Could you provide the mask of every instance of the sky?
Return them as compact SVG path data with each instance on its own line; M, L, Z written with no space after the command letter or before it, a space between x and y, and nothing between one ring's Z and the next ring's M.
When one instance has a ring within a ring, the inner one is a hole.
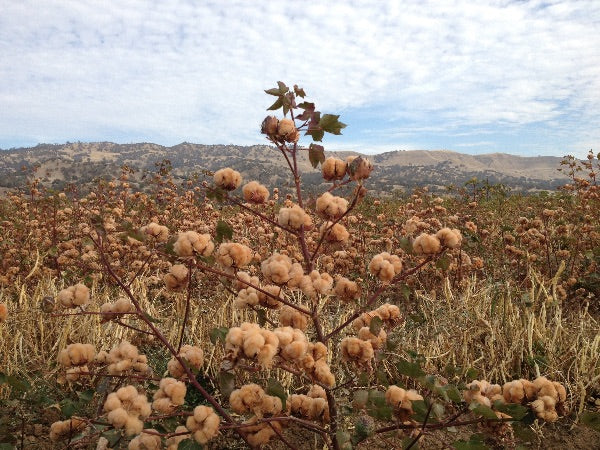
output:
M0 149L72 141L152 142L169 146L182 142L248 145L266 143L258 128L274 98L263 93L280 81L301 86L322 113L338 114L347 127L341 136L325 135L325 149L378 153L391 150L444 149L473 154L503 152L524 155L585 155L589 149L600 150L600 1L486 1L464 0L283 1L89 0L0 0Z

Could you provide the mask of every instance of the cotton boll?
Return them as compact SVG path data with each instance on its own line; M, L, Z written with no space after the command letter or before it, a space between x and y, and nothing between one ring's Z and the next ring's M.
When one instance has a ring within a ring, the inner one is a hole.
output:
M327 181L341 180L346 176L347 166L346 162L340 159L332 157L328 157L322 164L321 168L323 178Z
M369 271L383 282L388 284L402 269L402 260L396 255L392 255L387 252L382 252L382 253L375 255L372 259L369 265Z
M359 181L368 178L373 169L372 163L367 159L360 156L350 156L346 159L347 167L347 172L351 180Z
M242 178L240 173L230 168L224 168L216 171L213 177L215 184L220 188L225 190L230 191L237 189L240 185L242 181Z
M300 312L288 305L284 305L281 309L279 315L279 320L281 325L299 329L305 331L307 327L308 323L308 317L304 314Z
M128 450L158 450L162 449L162 444L160 436L153 434L145 433L141 433L129 442ZM158 432L153 429L149 429L145 431Z
M166 440L167 450L178 450L179 443L188 438L188 435L181 433L187 433L188 430L185 426L181 425L175 429L176 436L171 437Z
M352 337L346 337L341 342L342 358L346 361L352 361L361 364L368 363L374 356L373 347L369 341L364 341L358 338Z
M270 196L269 192L267 188L261 184L255 181L251 181L243 186L242 188L244 200L248 202L258 204L262 204L266 202Z
M90 344L73 343L69 345L58 354L58 362L63 366L67 368L74 366L80 366L85 365L93 361L96 353L95 348Z
M189 271L185 265L181 264L177 264L170 267L170 272L163 277L166 287L171 290L180 290L187 286L188 281L188 277Z
M413 245L413 249L416 254L423 255L431 255L439 253L441 250L441 245L440 241L436 236L425 233L422 233L414 240Z
M369 327L364 327L359 330L358 334L358 338L362 340L370 342L374 350L381 349L384 345L387 339L387 334L383 328L381 328L377 336L372 333L371 332Z
M436 234L436 236L440 242L442 246L447 247L453 249L459 247L461 243L462 239L462 235L458 229L442 228Z
M355 282L348 279L344 277L338 276L335 283L334 294L341 300L345 302L351 301L359 298L361 294L359 285Z
M320 273L314 269L309 275L314 289L316 292L322 295L327 295L331 290L333 286L333 279L330 275L325 272Z
M123 408L118 408L109 412L107 416L107 420L117 429L123 428L126 424L129 417L127 411Z
M186 232L179 233L177 240L174 244L173 249L178 256L187 257L197 255L207 257L211 255L214 249L214 245L209 234L200 234L194 231L188 231Z
M224 267L244 267L252 261L253 255L252 250L248 247L242 244L236 243L222 243L219 247L216 256L216 261Z
M275 253L261 263L261 270L265 279L269 282L281 285L287 283L290 278L290 270L292 267L292 261L288 256L279 253Z
M270 136L275 136L277 133L278 126L279 120L274 116L267 116L263 121L261 125L261 133Z
M152 222L145 226L140 229L141 233L154 239L158 242L162 242L163 243L168 241L169 231L167 227L159 225L155 222Z
M280 208L278 215L278 224L285 227L288 227L294 230L300 230L303 225L305 230L310 230L312 227L312 219L299 205L294 205L290 208L284 207Z
M57 300L63 307L68 308L73 308L77 306L81 306L89 303L90 299L90 293L88 288L83 284L79 283L75 285L62 290L58 293Z
M336 220L342 217L346 213L348 206L348 201L341 197L333 196L330 192L326 192L316 199L316 212L322 217L328 220Z
M320 234L325 236L325 241L332 243L344 243L348 241L350 235L345 226L339 223L333 224L332 226L332 222L325 222L320 228Z

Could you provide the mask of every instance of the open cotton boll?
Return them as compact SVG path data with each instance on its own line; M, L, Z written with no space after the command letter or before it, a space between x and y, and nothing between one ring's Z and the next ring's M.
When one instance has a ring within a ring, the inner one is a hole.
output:
M334 294L341 300L345 302L351 301L359 298L361 294L360 286L355 282L341 276L337 276L334 289Z
M230 168L224 168L215 172L213 178L216 185L220 188L225 190L230 191L237 189L240 185L242 181L242 177L240 173Z
M243 196L244 200L251 203L259 204L263 204L268 200L270 195L268 189L264 186L256 181L251 181L246 184L242 187Z
M329 220L336 220L343 216L346 212L348 207L348 201L341 197L333 196L330 192L326 192L316 199L316 212L322 217Z
M292 262L289 256L278 253L275 253L261 263L261 271L267 282L278 284L286 284L290 279L290 270L292 267Z
M128 450L159 450L163 448L161 438L159 435L147 433L143 432L130 441L128 446ZM147 429L147 431L158 433L155 429Z
M308 325L308 316L287 305L281 307L279 315L279 321L282 327L286 327L287 326L305 331Z
M77 435L76 434L81 431L84 430L87 424L84 420L76 417L73 417L69 419L64 421L58 421L51 424L50 429L50 434L49 436L51 441L55 442L59 440L64 437Z
M372 311L363 313L363 314L353 321L353 326L357 332L362 328L370 326L371 321L373 317L379 317L386 325L391 326L401 319L401 314L398 306L387 303L382 305L378 308Z
M343 243L348 241L350 235L345 226L339 223L333 224L332 226L332 222L325 222L320 228L320 234L325 236L325 241L332 243Z
M145 226L140 229L141 233L154 239L158 242L163 242L163 243L168 241L169 234L169 230L166 226L162 226L155 222L152 222Z
M200 234L194 231L188 231L177 234L179 235L173 247L174 252L179 256L186 257L197 255L207 257L211 255L214 249L214 245L209 234Z
M278 215L278 224L285 227L288 227L294 230L300 230L303 225L305 230L310 230L313 224L310 216L301 207L297 205L293 205L292 207L284 207L280 208Z
M59 352L58 361L62 366L67 368L75 366L80 366L85 365L93 361L96 353L94 346L90 344L74 343L75 344L70 344L64 349Z
M436 234L436 236L440 242L442 246L453 249L459 247L462 241L462 235L458 229L442 228Z
M175 430L176 435L169 438L166 441L167 450L178 450L179 444L190 436L188 436L188 430L184 425L179 425ZM187 433L187 434L182 434Z
M382 253L375 255L372 259L369 265L369 271L381 281L388 284L395 276L401 272L402 268L402 260L396 255L392 255L387 252L382 252Z
M374 351L370 341L364 341L361 339L354 337L346 337L341 342L342 358L346 361L350 361L355 362L361 365L364 364L369 363L374 356Z
M245 245L237 243L222 243L219 247L216 253L216 261L222 266L227 268L232 267L243 267L247 265L252 261L253 255L252 250Z
M350 156L346 159L347 167L347 172L351 180L359 181L368 178L373 169L373 165L368 159L361 156Z
M189 270L185 265L181 264L175 264L170 268L169 272L163 278L163 280L167 288L167 289L177 291L182 289L186 287L188 283L188 278Z
M57 299L60 305L66 308L73 308L84 305L88 304L90 300L90 293L88 287L81 283L74 285L62 290L58 294Z
M138 392L134 386L129 385L120 388L115 392L110 393L107 397L103 407L105 412L107 412L107 419L115 428L119 429L124 428L127 435L131 436L140 433L143 428L143 424L142 420L150 416L151 412L151 407L145 395Z
M152 407L157 411L166 414L172 413L177 407L183 405L185 401L186 389L186 385L182 382L175 379L167 377L160 380L159 388L154 394Z
M293 143L299 140L300 135L297 129L293 120L285 118L279 121L277 128L277 137L279 141Z
M219 430L220 418L211 407L202 405L194 407L193 415L188 417L186 423L186 427L192 434L193 439L200 444L204 445L212 439L217 436Z
M346 176L347 166L346 162L340 159L332 157L328 157L322 164L322 174L323 178L327 181L341 180Z
M383 328L381 328L377 336L371 332L369 327L364 327L359 330L358 334L358 338L362 340L370 342L374 350L377 350L383 347L387 339L387 334Z
M422 233L414 240L413 245L413 249L416 254L423 255L431 255L439 253L441 250L441 244L439 239L435 235L431 235L426 233Z
M178 356L184 359L188 367L193 370L198 370L202 367L204 360L203 350L199 347L186 344L187 345L182 346L178 354ZM168 372L175 378L179 379L185 376L185 372L183 367L175 357L172 357L169 361L167 365Z

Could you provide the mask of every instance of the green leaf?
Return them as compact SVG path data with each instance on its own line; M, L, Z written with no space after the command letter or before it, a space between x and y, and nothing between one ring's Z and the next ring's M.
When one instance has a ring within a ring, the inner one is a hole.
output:
M383 322L381 318L377 316L373 317L370 323L369 328L370 331L373 335L378 336L380 332L383 325Z
M458 450L487 450L489 447L485 445L481 436L479 435L472 435L468 441L463 440L457 441L453 443L453 447Z
M420 423L424 422L426 416L429 408L427 404L424 400L417 400L412 402L412 408L414 412L412 416L413 419ZM428 422L434 422L430 417Z
M383 387L388 387L390 383L386 373L385 371L380 369L376 371L377 380L379 384L385 386Z
M353 442L358 443L362 442L372 434L373 430L368 424L364 417L358 417L355 422L355 427L354 431Z
M349 441L350 441L351 437L349 433L347 431L343 430L338 430L336 433L336 438L339 445L343 444Z
M450 265L450 259L447 255L443 255L436 261L435 266L436 267L444 271L447 271Z
M201 444L197 443L195 440L190 438L191 439L186 439L179 442L178 446L178 450L200 450L204 448Z
M461 403L462 401L462 397L460 392L456 386L449 384L443 387L443 388L446 393L446 394L451 401L455 403Z
M13 445L8 443L0 443L0 450L13 450L17 448Z
M413 247L412 243L410 239L406 237L403 237L399 239L399 247L405 252L409 255L413 253Z
M78 396L80 400L86 402L90 402L92 399L94 395L95 391L91 389L81 392L78 393Z
M283 97L281 96L266 110L277 110L283 106Z
M409 286L407 284L403 283L402 283L398 285L398 289L404 298L405 300L409 300L410 298L411 291Z
M279 81L276 83L278 84L279 92L282 95L288 92L289 89L283 82Z
M600 413L588 411L581 414L580 418L580 422L586 426L591 428L597 431L600 431Z
M309 128L306 132L305 134L311 136L313 140L317 142L321 142L324 136L324 132L322 129L318 128L312 128L314 129Z
M309 146L309 160L313 168L317 168L320 162L322 164L325 160L324 147L317 144L311 143Z
M278 88L273 88L263 91L266 93L270 95L277 96L281 95L280 94L280 92Z
M337 135L341 135L341 129L345 128L347 125L339 121L339 115L324 114L319 121L319 125L322 130L329 133Z
M421 368L419 362L410 362L404 359L402 359L398 362L397 367L398 371L402 374L412 378L418 378L424 376L425 372Z
M353 396L353 400L352 404L354 409L359 410L365 407L368 401L369 394L368 391L364 390L359 390L354 392Z
M388 334L386 341L386 350L391 351L393 351L397 349L400 344L402 337L397 333L391 332L393 333Z
M299 97L304 98L306 95L305 90L304 92L303 88L300 88L296 85L294 85L294 93Z
M488 419L497 419L496 413L490 408L484 405L478 404L474 402L469 408L474 414L481 416Z
M266 393L273 396L280 398L282 402L282 406L285 411L286 405L287 394L285 390L281 384L276 380L272 378L268 379Z
M215 242L221 243L225 239L231 240L233 236L233 230L231 226L224 221L218 220L216 227L216 231Z
M371 405L367 407L367 412L370 416L375 418L379 420L391 420L393 412L393 408L387 405L375 406L377 405Z
M526 417L530 410L530 409L522 405L518 404L509 403L509 404L504 403L498 400L498 401L494 402L494 407L496 410L506 414L516 420L521 420Z
M63 400L60 404L62 414L68 418L69 418L74 414L76 410L76 406L74 402L68 399L65 399L67 400Z
M368 402L376 406L382 406L386 404L385 395L384 393L374 389L368 391Z
M469 368L466 373L466 377L468 381L471 381L477 379L479 376L479 370L478 370L474 368Z
M232 373L225 371L220 371L218 377L219 388L222 394L226 398L228 398L235 388L235 377Z
M225 327L216 327L218 328L214 328L209 331L209 336L210 340L213 345L217 343L220 340L224 342L226 341L226 337L229 330L229 328Z

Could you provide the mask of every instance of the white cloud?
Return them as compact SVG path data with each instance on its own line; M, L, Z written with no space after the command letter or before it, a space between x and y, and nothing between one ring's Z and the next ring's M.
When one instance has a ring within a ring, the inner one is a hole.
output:
M106 139L152 140L170 145L183 140L207 143L254 143L261 140L257 129L270 100L262 91L280 80L301 84L325 112L355 112L367 107L389 139L396 131L403 141L417 142L415 129L437 128L449 132L467 127L511 127L542 123L565 142L599 142L600 93L600 3L587 1L474 2L466 0L446 1L352 1L256 2L243 1L215 2L122 0L113 2L5 0L0 17L0 141L9 137L46 141ZM407 136L401 124L408 119L417 124ZM336 137L334 146L370 144L364 140L344 144Z

